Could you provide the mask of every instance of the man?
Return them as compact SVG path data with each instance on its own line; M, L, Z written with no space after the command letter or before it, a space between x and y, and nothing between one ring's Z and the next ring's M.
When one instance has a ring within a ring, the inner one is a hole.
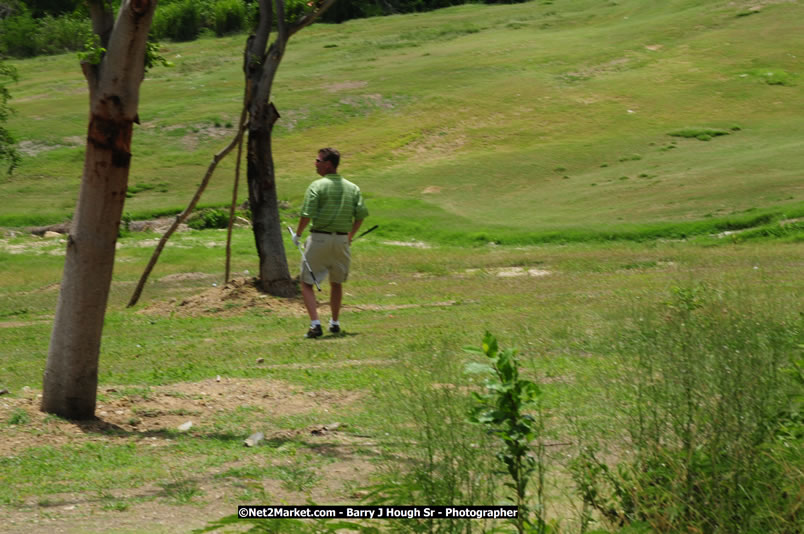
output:
M311 233L305 244L305 256L317 282L322 282L329 275L331 289L330 304L332 314L328 330L335 335L341 332L339 317L343 292L342 284L347 280L350 263L350 243L368 214L359 187L337 174L340 157L339 152L332 148L323 148L318 153L315 165L317 173L322 177L311 184L306 192L299 223L293 239L296 247L304 230L312 220ZM314 280L302 261L301 272L301 282L303 299L312 325L304 337L317 338L323 334L319 318L313 286Z

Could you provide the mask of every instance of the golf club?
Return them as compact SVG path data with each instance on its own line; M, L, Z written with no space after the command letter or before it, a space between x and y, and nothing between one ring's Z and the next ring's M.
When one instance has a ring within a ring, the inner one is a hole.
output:
M301 254L302 260L304 265L310 273L314 283L319 292L321 288L315 277L314 273L306 259L305 252L300 243L297 246ZM287 228L292 237L295 237L295 234L289 225Z
M378 225L374 225L374 226L363 232L353 239L354 242L354 240L364 236L369 233L378 228Z

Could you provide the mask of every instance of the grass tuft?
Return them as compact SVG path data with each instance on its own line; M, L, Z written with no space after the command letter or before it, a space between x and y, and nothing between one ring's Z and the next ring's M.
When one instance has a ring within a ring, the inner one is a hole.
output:
M687 138L689 139L694 138L703 141L708 141L715 137L729 135L730 132L728 130L713 128L704 128L692 127L678 130L669 133L668 135L675 137Z

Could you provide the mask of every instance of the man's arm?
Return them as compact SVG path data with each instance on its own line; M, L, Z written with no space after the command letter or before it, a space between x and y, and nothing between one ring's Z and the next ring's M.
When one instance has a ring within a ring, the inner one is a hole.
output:
M354 221L352 228L348 236L350 244L354 236L357 232L361 226L363 222L362 218L361 220L358 220Z
M300 237L304 230L310 222L310 218L306 217L301 217L298 224L296 233L297 237Z

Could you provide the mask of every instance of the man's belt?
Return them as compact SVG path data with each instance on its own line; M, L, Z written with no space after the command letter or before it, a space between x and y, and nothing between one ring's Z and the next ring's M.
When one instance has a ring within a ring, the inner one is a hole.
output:
M348 232L330 232L313 229L310 230L311 233L325 234L332 235L339 235L341 236L348 235Z

